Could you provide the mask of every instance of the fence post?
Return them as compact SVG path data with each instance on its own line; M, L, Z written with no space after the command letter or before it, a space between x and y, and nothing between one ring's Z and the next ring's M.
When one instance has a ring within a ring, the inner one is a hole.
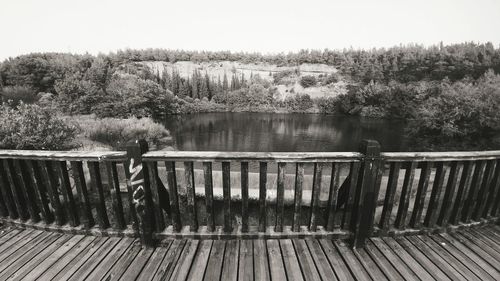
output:
M127 184L132 192L132 202L134 206L137 217L138 229L142 245L150 246L154 246L153 233L154 215L152 211L151 191L146 169L148 168L142 163L142 155L148 151L148 143L144 140L136 140L136 141L128 143L126 147L127 153L126 170L127 168Z
M383 163L380 154L380 144L374 140L363 140L360 146L360 152L364 154L364 155L361 165L358 184L356 190L355 204L353 207L354 214L353 214L351 227L354 234L352 245L353 248L357 248L364 247L367 238L371 236L373 229L374 214L375 214L377 200L383 169Z

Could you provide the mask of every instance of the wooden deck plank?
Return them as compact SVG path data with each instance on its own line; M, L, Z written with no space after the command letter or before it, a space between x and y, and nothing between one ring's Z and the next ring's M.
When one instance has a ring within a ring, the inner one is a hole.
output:
M140 251L137 255L136 257L128 267L120 278L122 279L120 280L136 280L139 275L148 263L152 255L155 251L155 248L147 247L142 247Z
M68 280L74 275L78 276L79 270L84 270L89 267L93 267L103 259L106 255L120 240L119 238L109 238L103 241L99 241L86 251L85 251L74 259L55 276L53 280Z
M426 256L418 249L406 239L401 237L395 238L396 242L422 266L428 272L434 277L438 280L451 280L449 277Z
M278 240L265 240L268 252L269 266L270 273L272 281L279 280L287 280L286 276L285 267L282 256L280 246Z
M254 272L253 267L254 269L253 254L253 240L241 240L240 244L239 259L239 265L238 280L243 281L247 281L254 280Z
M303 276L305 280L321 280L321 278L315 264L305 240L303 239L295 239L292 240L301 269ZM335 274L331 271L332 275Z
M12 265L10 268L17 267L10 272L13 272L9 275L6 274L5 276L9 276L9 279L19 280L34 269L37 266L47 258L58 249L64 245L68 242L70 243L70 246L73 245L81 239L82 239L82 236L74 236L66 234L60 237L56 240L49 244L48 244L37 253L32 256L27 258L28 262L21 266Z
M119 261L123 255L128 254L130 248L134 241L134 239L130 238L124 238L116 245L98 265L90 270L87 274L83 273L80 273L80 278L84 279L93 280L98 280L103 278Z
M24 238L20 242L13 245L9 243L11 246L0 255L0 272L6 269L9 265L20 257L24 254L35 245L38 245L50 237L51 237L51 233L44 233L36 231L38 232L33 232Z
M356 257L348 245L341 241L333 241L333 243L338 250L343 259L349 268L352 274L355 276L356 280L371 280L370 276L369 275L363 266L360 262Z
M70 249L69 249L61 256L58 255L63 251L63 247L62 247L47 259L47 260L40 264L34 270L24 277L24 280L51 280L59 271L76 257L83 250L89 246L95 239L96 237L86 236Z
M476 276L472 272L469 273L462 270L463 266L457 264L453 265L450 258L446 259L444 258L435 251L436 246L432 247L426 244L421 240L414 236L410 236L402 239L406 239L411 243L419 250L429 259L452 280L459 280L463 281L470 280L478 280ZM439 246L436 247L439 248Z
M500 278L500 259L497 259L498 255L494 250L495 256L492 256L489 250L487 251L482 247L477 245L476 243L472 242L458 233L451 233L442 235L445 236L453 243L455 243L460 250L464 250L468 248L470 250L476 255L490 265L495 269L497 269L499 280ZM476 262L480 262L477 259Z
M162 262L159 266L158 270L153 276L152 280L169 280L177 263L178 259L186 245L187 240L174 240L171 245Z
M466 254L465 254L457 248L451 243L447 240L442 237L438 235L433 236L428 236L433 240L434 240L437 244L443 248L448 251L448 253L461 262L463 266L467 268L471 271L482 280L495 280L487 271L477 264L471 259L475 258Z
M114 280L131 280L129 279L122 279L122 275L125 273L132 263L136 258L143 248L144 247L137 243L132 243L128 249L115 264L109 271L102 279L107 281ZM142 255L150 255L149 250ZM93 279L89 278L89 280L97 280Z
M500 235L494 231L488 228L481 228L481 229L477 231L479 231L484 235L497 244L500 245Z
M214 241L212 247L212 251L209 258L207 268L205 275L205 280L220 280L220 277L222 272L222 268L225 248L225 241L221 240L216 240L218 241Z
M360 248L358 249L354 249L353 252L363 266L366 270L372 280L388 280L387 278L377 265L372 259L364 248Z
M44 239L38 243L28 243L26 249L16 251L13 255L9 256L8 261L4 261L2 264L2 268L0 276L0 280L5 280L20 269L30 262L33 258L52 244L56 241L66 241L69 236L64 236L63 238L61 234L55 234L51 233Z
M464 239L468 239L469 242L465 243L467 245L471 242L477 246L484 252L485 252L489 255L496 261L500 261L500 254L495 247L496 245L491 246L485 241L489 241L486 239L477 239L482 237L474 235L471 234L466 231L460 231L460 233L453 234L456 238L460 238L461 242ZM500 266L492 264L492 265L498 267L496 268L500 268ZM486 255L482 255L483 258L486 258Z
M75 235L77 236L66 235L66 241L62 240L58 243L53 244L44 249L43 253L40 253L30 261L29 265L25 265L25 270L20 269L14 274L10 277L17 280L27 277L28 280L34 280L33 276L37 277L39 275L47 268L74 246L85 237L82 235ZM29 274L32 277L28 277Z
M384 274L385 276L391 280L402 280L403 278L401 275L392 265L371 241L367 241L367 243L365 247L366 252L370 255L379 268Z
M370 238L371 241L377 248L387 259L391 263L393 267L397 269L400 274L402 275L405 280L420 280L416 274L410 269L408 265L404 263L394 251L380 238Z
M213 241L211 240L202 240L200 243L200 247L192 265L193 269L189 273L187 280L203 280L210 255L212 247Z
M236 281L238 276L238 268L239 260L238 262L239 254L239 240L230 240L226 242L226 246L223 264L221 280L232 280Z
M155 274L158 270L162 262L173 243L173 240L167 240L169 241L164 241L162 246L156 248L145 265L141 270L140 274L134 279L138 280L150 280Z
M332 268L335 272L338 279L341 280L354 280L354 278L347 267L339 253L330 240L324 239L319 240L323 250Z
M328 259L322 249L321 246L317 240L306 239L305 242L309 249L312 258L316 266L318 273L322 280L332 280L337 281L338 279L335 273L332 269L329 263Z
M43 231L23 230L13 230L8 233L1 238L0 239L0 262L3 260L2 255L3 257L3 252L6 250L13 250L12 247L19 246L19 247L23 245L22 241L23 242L26 243L30 240L28 239L33 239L36 235L40 235ZM26 236L28 235L32 235L30 237Z
M282 255L284 266L285 271L288 280L304 280L298 258L295 252L294 245L290 239L279 240L279 243Z
M500 240L496 240L494 236L495 235L489 235L486 233L482 231L478 231L474 229L471 229L467 230L462 230L461 234L463 231L467 231L469 233L473 236L475 236L481 240L482 242L486 244L493 249L500 253Z
M255 280L271 280L270 273L268 258L266 242L265 240L259 240L261 239L253 241L254 265L254 274Z
M178 260L171 277L172 280L185 280L189 273L192 263L197 251L199 244L199 240L188 240Z

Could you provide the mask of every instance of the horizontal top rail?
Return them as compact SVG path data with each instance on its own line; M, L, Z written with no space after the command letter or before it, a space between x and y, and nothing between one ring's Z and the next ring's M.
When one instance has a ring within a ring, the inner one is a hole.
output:
M363 156L363 154L355 152L269 152L224 152L202 151L152 151L145 153L142 157L143 161L163 161L167 160L176 161L265 161L288 162L358 162Z
M52 151L30 150L0 150L0 159L10 159L14 158L19 159L42 160L56 160L79 161L98 161L107 160L124 161L128 158L126 152L116 151Z
M389 152L381 153L381 157L386 160L393 161L452 161L475 160L492 160L500 158L500 150L496 150L494 151L463 151L441 152Z

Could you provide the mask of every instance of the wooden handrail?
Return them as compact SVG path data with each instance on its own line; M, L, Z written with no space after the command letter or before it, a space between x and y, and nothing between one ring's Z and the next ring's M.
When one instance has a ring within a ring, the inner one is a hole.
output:
M40 160L56 160L79 161L99 161L104 160L123 161L127 159L127 155L126 152L116 151L53 151L31 150L0 150L0 159L17 159Z
M453 161L476 160L492 160L500 158L500 150L496 150L494 151L462 151L440 152L386 152L380 154L382 158L388 161L398 161L402 162L407 161Z

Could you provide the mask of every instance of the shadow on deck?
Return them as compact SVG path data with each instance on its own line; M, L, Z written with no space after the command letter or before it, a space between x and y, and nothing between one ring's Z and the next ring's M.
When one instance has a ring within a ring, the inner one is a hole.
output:
M162 247L145 248L134 238L99 237L63 234L11 227L5 227L0 230L0 280L210 280L403 280L500 280L500 226L490 225L481 227L459 230L453 233L391 238L370 238L365 248L353 250L341 240L311 239L231 240L165 240Z

